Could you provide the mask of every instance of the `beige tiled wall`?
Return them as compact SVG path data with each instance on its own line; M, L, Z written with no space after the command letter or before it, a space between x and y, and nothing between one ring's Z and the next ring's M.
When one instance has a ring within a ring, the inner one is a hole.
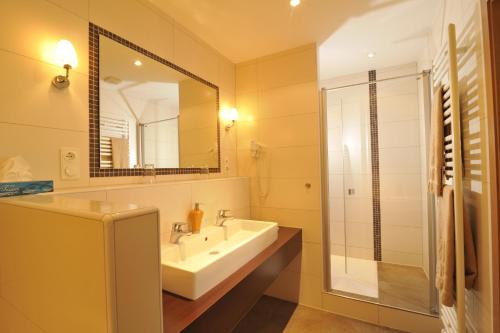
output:
M217 209L230 209L237 218L250 218L249 179L244 177L230 177L222 179L207 179L192 181L170 182L148 185L130 185L110 187L75 189L58 192L62 195L84 199L125 203L133 203L145 206L153 206L159 209L160 215L160 230L162 242L168 242L170 235L172 224L176 222L186 222L189 212L196 202L201 203L200 207L204 212L203 225L214 225Z
M322 260L320 198L319 111L319 96L317 84L316 45L308 45L303 47L236 65L236 102L240 115L238 126L238 156L239 176L250 176L251 192L251 218L276 221L281 225L303 228L303 248L302 257L296 260L278 279L269 292L285 298L300 296L300 303L321 308L322 272ZM253 139L265 146L261 156L258 160L251 158L250 143ZM300 287L299 295L291 295L298 289L294 287Z
M93 22L183 67L220 87L221 105L234 106L234 65L228 60L185 29L180 24L142 0L124 0L120 1L106 0L20 0L0 2L2 17L0 21L0 66L3 70L0 80L0 98L2 102L0 113L0 160L13 155L22 155L31 165L35 179L54 179L56 188L78 187L82 186L140 182L140 177L122 177L89 179L88 171L88 21ZM59 39L68 39L73 43L77 52L79 66L70 73L71 86L64 90L57 90L50 85L54 76L62 73L61 68L52 65L49 50ZM59 160L59 150L61 146L79 148L81 155L81 179L74 181L64 181L60 179ZM221 149L224 168L223 173L212 177L236 175L236 141L234 131L227 133L221 131ZM198 176L161 176L164 180L179 179L196 179Z

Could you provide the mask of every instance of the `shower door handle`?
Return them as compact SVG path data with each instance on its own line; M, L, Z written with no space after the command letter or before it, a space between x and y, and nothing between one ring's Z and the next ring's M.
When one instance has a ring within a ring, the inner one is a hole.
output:
M349 188L348 191L348 195L354 195L355 193L355 189L353 188Z

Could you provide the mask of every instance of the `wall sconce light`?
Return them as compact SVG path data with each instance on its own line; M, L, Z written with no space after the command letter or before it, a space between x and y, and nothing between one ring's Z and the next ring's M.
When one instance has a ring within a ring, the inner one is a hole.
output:
M57 45L55 51L54 58L54 62L58 65L62 67L66 70L66 74L57 76L53 79L52 83L56 88L61 89L66 88L70 85L69 76L69 71L77 66L77 57L76 52L71 42L64 40L60 40Z
M224 120L226 124L225 126L225 130L228 131L233 127L238 119L238 112L236 108L227 108L222 110L221 115L222 119Z

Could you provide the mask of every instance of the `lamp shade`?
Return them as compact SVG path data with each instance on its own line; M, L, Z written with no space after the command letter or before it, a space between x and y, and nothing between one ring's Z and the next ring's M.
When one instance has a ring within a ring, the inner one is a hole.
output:
M58 65L62 67L65 65L70 65L74 69L78 64L76 52L71 42L67 40L60 40L57 45L55 51L54 58L54 62Z
M237 121L238 119L238 112L236 108L231 108L229 111L228 117L230 121Z
M221 117L223 120L227 122L236 121L238 120L238 112L236 108L224 108L221 113Z

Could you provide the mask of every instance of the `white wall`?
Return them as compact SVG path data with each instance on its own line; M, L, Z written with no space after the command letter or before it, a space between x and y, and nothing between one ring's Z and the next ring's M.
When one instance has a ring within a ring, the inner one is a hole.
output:
M427 217L422 214L422 202L420 140L420 129L422 125L418 115L419 103L416 77L410 77L377 83L380 180L382 247L382 261L387 262L422 267L422 225L427 222ZM391 78L416 73L416 63L377 70L377 79Z

